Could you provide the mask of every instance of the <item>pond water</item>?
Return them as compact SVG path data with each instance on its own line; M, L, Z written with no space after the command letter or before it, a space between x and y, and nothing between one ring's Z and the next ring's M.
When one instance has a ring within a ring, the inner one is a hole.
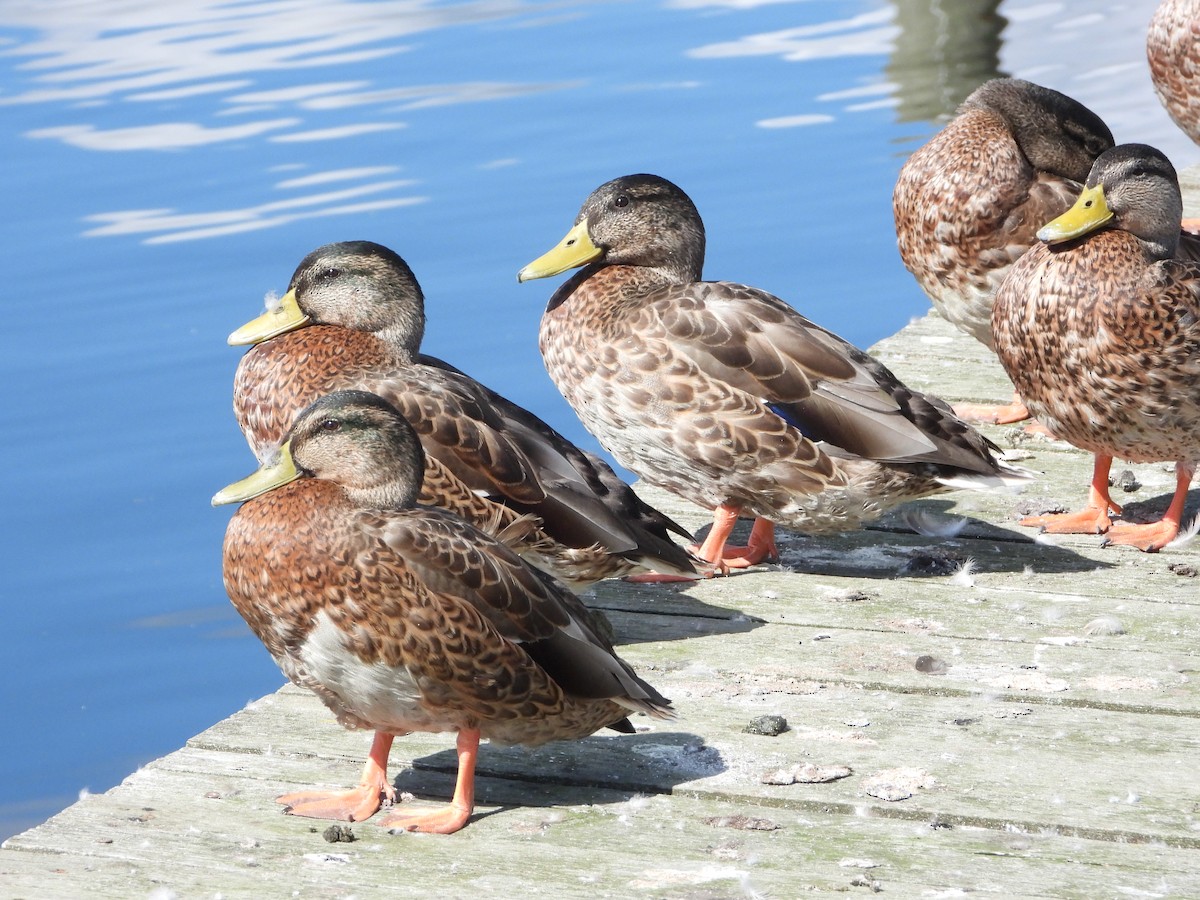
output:
M517 285L514 273L563 235L590 189L615 176L644 170L671 178L694 198L708 226L708 277L743 280L774 291L814 319L865 347L929 307L896 254L889 198L898 167L977 83L996 74L1018 74L1071 93L1106 118L1118 139L1156 143L1183 167L1200 154L1173 126L1151 93L1141 40L1154 0L1011 0L676 0L662 3L379 0L177 0L10 0L0 4L0 183L7 198L3 346L0 363L12 428L0 447L6 486L0 759L0 838L37 823L87 791L99 791L283 682L278 670L229 605L220 582L220 546L229 511L209 508L212 492L254 467L230 412L230 381L240 353L224 344L226 334L260 310L265 292L282 289L302 255L326 241L365 238L388 244L408 260L425 288L430 322L425 347L538 413L579 443L598 450L547 379L535 346L538 321L553 281Z

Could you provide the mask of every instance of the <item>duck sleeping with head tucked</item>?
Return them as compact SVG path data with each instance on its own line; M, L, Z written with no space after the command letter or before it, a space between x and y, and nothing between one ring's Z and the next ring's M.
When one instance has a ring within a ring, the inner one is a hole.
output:
M987 81L970 94L946 126L912 154L902 167L892 195L899 256L944 318L994 351L991 311L996 290L1016 260L1037 242L1036 231L1046 222L1067 210L1077 197L1096 157L1115 143L1108 127L1090 108L1057 91L1022 79L1000 78ZM1017 396L1009 405L959 404L955 410L969 420L1009 423L1029 417L1026 407Z
M396 796L386 772L392 737L415 731L458 732L459 773L450 807L425 813L391 813L382 826L448 834L465 826L474 807L474 770L479 740L532 745L587 736L605 726L632 732L628 712L671 718L670 703L634 672L590 626L589 614L575 596L521 560L500 538L486 534L448 511L416 504L424 469L423 450L406 418L376 394L345 390L320 399L300 414L275 457L255 474L218 492L213 504L243 503L228 525L224 548L224 581L230 599L291 681L314 692L346 727L375 729L375 739L359 787L345 792L298 792L278 798L296 815L361 821Z
M554 292L541 321L540 346L550 376L586 426L620 463L647 480L714 512L714 525L697 554L719 567L745 567L776 555L774 523L812 533L854 529L903 501L955 487L994 487L1025 480L1029 475L1004 462L993 445L960 419L941 401L908 388L877 360L807 319L776 296L744 284L702 280L706 233L696 206L678 186L656 175L623 176L598 187L585 201L574 226L555 248L520 271L522 281L584 267ZM756 517L747 548L725 547L728 536L742 513Z

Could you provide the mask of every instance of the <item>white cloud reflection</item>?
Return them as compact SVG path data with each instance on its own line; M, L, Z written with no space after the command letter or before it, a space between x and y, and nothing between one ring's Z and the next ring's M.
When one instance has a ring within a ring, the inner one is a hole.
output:
M372 167L346 168L315 173L285 180L277 183L276 187L282 189L308 187L314 185L390 174L399 170L397 166L377 166Z
M281 143L298 143L341 139L397 129L404 127L403 123L357 123L342 126L304 131L272 136L268 140Z
M879 10L829 22L751 35L733 41L710 44L690 51L689 55L696 58L723 58L768 55L778 56L787 61L796 61L864 55L886 55L890 53L901 28L894 23L895 10L889 5Z
M428 85L324 94L306 99L297 103L301 108L312 110L342 109L360 106L385 104L403 110L414 110L470 102L477 102L523 96L562 88L562 84L530 84L487 82L468 82L456 84Z
M709 9L714 8L721 9L750 10L773 5L802 2L802 0L670 0L666 4L667 8L682 9L686 10L693 9Z
M219 94L249 86L253 82L243 79L203 83L129 94L125 99L138 102L159 102L183 99L210 94Z
M219 128L210 128L190 122L171 122L117 129L102 130L90 125L66 125L26 132L26 137L41 139L52 138L83 149L108 151L131 150L176 150L257 136L270 131L295 126L301 120L290 118L257 122Z
M787 128L823 124L835 121L834 116L823 114L800 114L759 120L756 124L761 128Z
M774 56L788 62L870 55L886 55L892 52L901 28L894 23L895 12L890 3L874 11L821 23L747 35L734 40L705 45L689 51L688 56L700 59L724 59L757 56ZM818 102L861 100L841 107L843 112L855 112L895 104L892 96L893 86L884 81L865 86L857 86L817 97ZM835 122L835 116L825 112L801 112L760 119L754 125L764 129L781 129L822 125ZM741 9L755 7L766 0L676 0L672 5L683 8L726 7Z
M85 236L117 236L142 235L145 243L156 244L220 236L272 227L300 220L325 216L346 215L415 205L428 201L424 196L385 197L377 199L357 199L413 186L415 182L408 180L384 180L333 191L326 191L235 209L190 213L167 209L127 210L88 216L87 221L101 223L85 232ZM348 171L320 174L278 183L276 188L303 187L322 183L322 178L329 180L358 177ZM365 169L360 171L375 175L379 169Z

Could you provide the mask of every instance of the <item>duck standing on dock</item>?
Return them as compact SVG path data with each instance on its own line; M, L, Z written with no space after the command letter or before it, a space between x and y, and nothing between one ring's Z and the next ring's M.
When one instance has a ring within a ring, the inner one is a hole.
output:
M1015 265L997 293L993 315L997 351L1003 365L1035 415L1058 437L1095 454L1089 502L1081 512L1028 517L1021 523L1057 533L1105 533L1107 543L1132 545L1146 551L1160 550L1179 532L1187 492L1200 454L1200 264L1177 257L1182 203L1176 170L1160 151L1145 145L1125 143L1099 156L1074 207L1039 230L1040 243ZM1109 495L1108 473L1114 456L1137 462L1175 461L1177 489L1162 520L1149 524L1112 523L1108 514L1122 512Z
M259 461L275 449L297 414L320 396L338 389L364 389L380 394L402 412L421 436L427 467L421 502L453 508L478 526L531 513L540 519L521 551L526 558L578 590L602 578L649 570L685 578L698 578L691 556L671 539L672 532L691 541L689 532L646 503L601 459L578 448L542 420L439 359L420 353L425 324L424 297L415 276L401 257L382 245L361 240L324 245L303 258L278 304L230 335L229 344L254 345L239 363L234 382L234 414Z
M679 187L660 177L646 174L621 177L598 187L583 205L574 226L558 246L520 271L519 281L551 276L573 267L585 267L555 291L541 320L540 347L550 376L586 426L622 464L650 482L714 511L714 525L697 554L720 568L745 567L776 555L774 522L813 533L854 529L900 502L955 487L995 487L1028 477L998 458L997 449L938 400L909 389L877 360L806 319L773 294L738 283L701 281L705 244L704 224L692 201ZM726 548L726 541L740 514L756 516L747 548Z
M944 318L994 351L991 314L995 292L1014 262L1037 242L1036 232L1044 223L1066 211L1078 195L1096 157L1115 143L1111 133L1100 117L1075 100L1056 91L1021 79L999 78L984 83L965 99L954 118L904 163L893 192L893 210L900 257ZM1021 421L1030 415L1019 395L1009 405L958 404L954 410L968 420L1004 423Z
M393 737L415 731L458 731L458 774L451 806L431 813L392 813L382 826L448 834L465 826L474 807L474 767L480 739L527 745L584 737L606 726L630 733L629 710L670 719L670 703L613 653L612 646L590 628L587 610L570 592L526 564L503 543L444 510L416 505L424 464L420 442L404 416L376 394L344 390L318 400L298 417L275 457L248 478L224 488L213 499L214 505L242 502L226 530L223 580L231 601L292 682L313 691L346 727L375 729L376 734L359 787L346 792L299 792L278 797L295 815L363 821L396 796L386 770Z

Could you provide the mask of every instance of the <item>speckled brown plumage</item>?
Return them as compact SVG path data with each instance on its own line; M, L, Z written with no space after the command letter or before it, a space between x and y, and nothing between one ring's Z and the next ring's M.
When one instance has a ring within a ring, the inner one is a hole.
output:
M578 449L542 421L441 360L419 353L424 326L423 298L417 281L403 260L388 249L368 242L345 242L319 248L303 260L290 281L288 298L308 320L251 348L241 360L234 382L234 410L246 438L259 459L273 450L299 410L325 393L353 387L378 393L397 407L417 430L429 461L442 469L424 484L422 502L449 507L480 526L495 516L504 522L524 514L537 515L542 526L531 533L526 558L578 588L598 579L646 569L695 576L688 554L669 539L672 532L686 537L688 532L645 503L601 460Z
M1097 474L1114 457L1143 462L1168 460L1177 462L1179 514L1200 448L1200 265L1178 257L1179 223L1182 206L1175 170L1161 153L1143 145L1122 145L1103 154L1094 165L1085 193L1070 212L1043 230L1044 240L1016 265L996 296L994 323L998 356L1033 411L1054 435L1098 455ZM1094 518L1083 523L1083 531L1110 531L1111 540L1157 550L1167 540L1122 539L1132 526L1108 526L1108 510L1120 511L1097 476L1093 483ZM1071 527L1048 517L1051 531Z
M938 310L948 320L992 349L991 309L994 293L1014 261L1036 243L1036 230L1071 206L1097 155L1114 144L1112 135L1102 120L1085 107L1059 92L1022 80L1004 78L986 82L968 97L952 120L903 164L893 193L893 208L900 256Z
M1146 47L1150 72L1155 91L1171 118L1195 142L1200 144L1200 2L1196 0L1162 0L1148 25Z
M225 584L231 600L292 682L315 692L345 726L396 735L414 731L473 731L496 742L528 744L583 737L607 725L624 728L628 710L668 717L670 704L635 674L590 627L587 611L574 596L520 560L506 545L443 510L413 505L422 471L419 446L411 428L396 410L372 394L338 392L317 402L297 419L283 452L294 463L293 480L245 501L228 525L224 551ZM219 494L216 502L233 502L260 488L234 485Z
M520 278L544 277L574 265L589 263L555 292L542 319L540 344L549 375L591 432L625 467L705 508L739 512L813 532L852 529L905 499L972 482L995 484L1016 473L996 458L993 446L936 400L905 388L884 366L764 291L732 282L703 282L704 226L691 200L678 187L656 176L635 174L602 185L585 202L574 229L558 247L522 271Z

